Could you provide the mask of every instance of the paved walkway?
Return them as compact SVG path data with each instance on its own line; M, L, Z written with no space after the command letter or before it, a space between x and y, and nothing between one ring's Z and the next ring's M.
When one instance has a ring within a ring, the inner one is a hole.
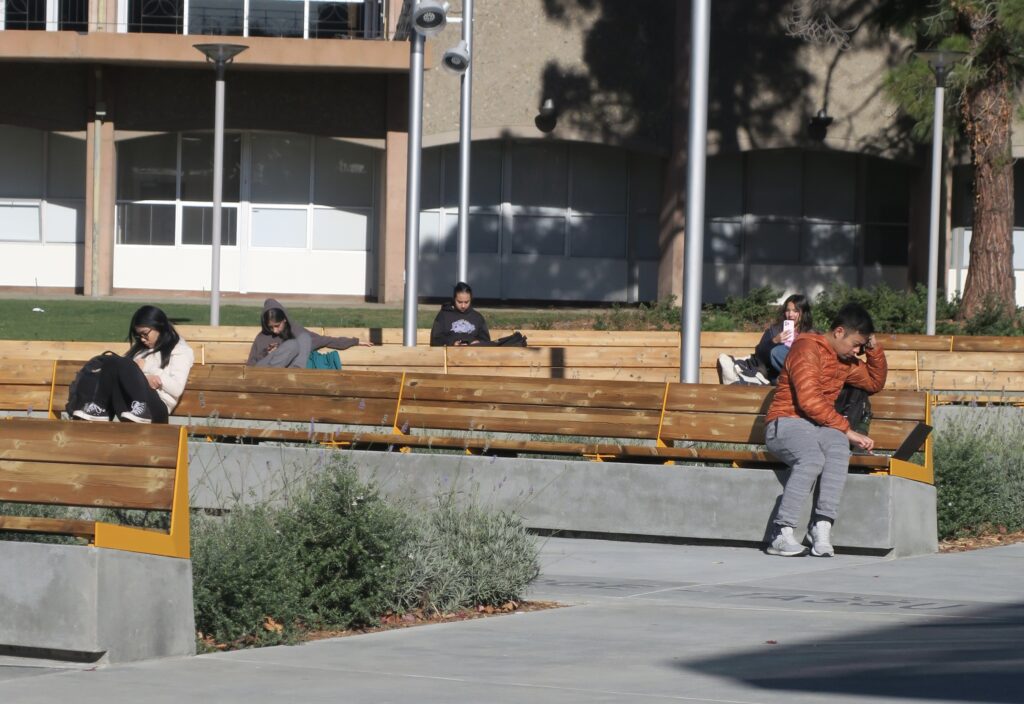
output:
M749 549L550 539L543 550L544 573L531 596L572 605L566 608L280 647L80 671L0 665L0 702L20 704L63 702L108 704L112 701L244 703L280 702L457 703L695 702L738 703L1024 702L1024 545L892 561L871 557L839 556L831 560L774 558Z

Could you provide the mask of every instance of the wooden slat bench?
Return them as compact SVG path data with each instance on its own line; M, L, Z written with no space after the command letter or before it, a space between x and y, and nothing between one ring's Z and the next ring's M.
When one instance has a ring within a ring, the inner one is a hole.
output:
M778 464L768 453L745 447L763 443L763 417L771 388L620 381L591 381L417 373L254 369L234 365L194 367L187 389L173 415L184 419L193 434L223 438L326 442L351 447L455 449L472 452L576 455L593 459L666 462L684 459L755 464ZM871 430L880 451L895 449L917 421L928 422L930 410L926 392L886 391L871 397L875 416ZM851 463L855 467L931 481L930 440L923 465L899 464L884 456L856 456ZM70 362L57 364L54 405L60 406L76 369ZM316 431L317 424L362 426L362 430ZM677 447L677 443L722 443L724 448ZM265 426L279 421L304 424L300 429ZM561 436L557 439L538 440L533 436Z
M62 534L85 538L94 546L180 558L189 557L188 462L185 430L181 427L26 419L0 420L0 502L121 509L138 509L167 512L171 518L169 532L148 530L96 521L0 515L0 531Z

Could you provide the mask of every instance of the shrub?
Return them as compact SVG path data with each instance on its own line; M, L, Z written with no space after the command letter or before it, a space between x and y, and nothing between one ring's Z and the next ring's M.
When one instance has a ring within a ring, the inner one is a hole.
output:
M965 410L936 432L934 451L935 461L939 538L946 538L975 534L995 528L1014 530L1024 528L1024 459L1019 450L1024 443L1024 420L1016 409L992 408Z
M431 612L444 613L475 605L496 606L521 598L530 582L539 575L538 546L535 538L528 533L518 518L506 512L489 513L475 504L460 508L453 493L440 498L436 509L420 520L416 538L408 544L392 608L397 612L419 607Z
M865 289L837 286L824 291L817 296L813 310L816 326L820 330L828 330L834 316L843 305L852 302L860 303L871 313L876 329L881 332L903 334L924 334L925 328L927 301L927 289L919 284L913 291L897 291L884 284L880 284L870 289ZM952 312L944 302L937 302L936 318L952 318Z
M411 539L407 517L383 501L375 488L360 482L352 469L335 464L311 481L290 505L282 523L283 536L289 547L297 552L299 570L292 578L301 586L307 624L314 626L344 628L373 624L387 609L401 558L401 547Z
M963 321L963 332L968 335L983 335L1006 336L1018 335L1022 333L1020 315L1018 309L1012 314L1008 313L1005 306L997 300L989 298L979 312Z
M740 330L746 328L755 328L760 330L766 327L778 306L778 302L783 292L768 285L750 290L744 297L727 297L724 308L725 312L734 322L734 330Z

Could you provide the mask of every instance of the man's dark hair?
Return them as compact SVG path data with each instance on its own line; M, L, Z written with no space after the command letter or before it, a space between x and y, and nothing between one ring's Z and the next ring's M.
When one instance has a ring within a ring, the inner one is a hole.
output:
M841 327L848 333L854 332L867 336L873 334L875 330L871 316L863 306L857 303L848 303L837 312L831 323L831 331Z

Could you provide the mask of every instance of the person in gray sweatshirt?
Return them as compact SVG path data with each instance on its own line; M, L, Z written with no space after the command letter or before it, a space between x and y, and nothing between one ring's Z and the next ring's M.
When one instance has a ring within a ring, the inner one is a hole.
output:
M332 337L320 335L310 331L290 320L284 307L277 299L269 298L265 300L261 316L261 331L254 340L246 364L250 366L286 368L305 368L311 351L326 347L338 350L344 350L356 345L373 346L371 342L360 342L358 338L350 337Z

